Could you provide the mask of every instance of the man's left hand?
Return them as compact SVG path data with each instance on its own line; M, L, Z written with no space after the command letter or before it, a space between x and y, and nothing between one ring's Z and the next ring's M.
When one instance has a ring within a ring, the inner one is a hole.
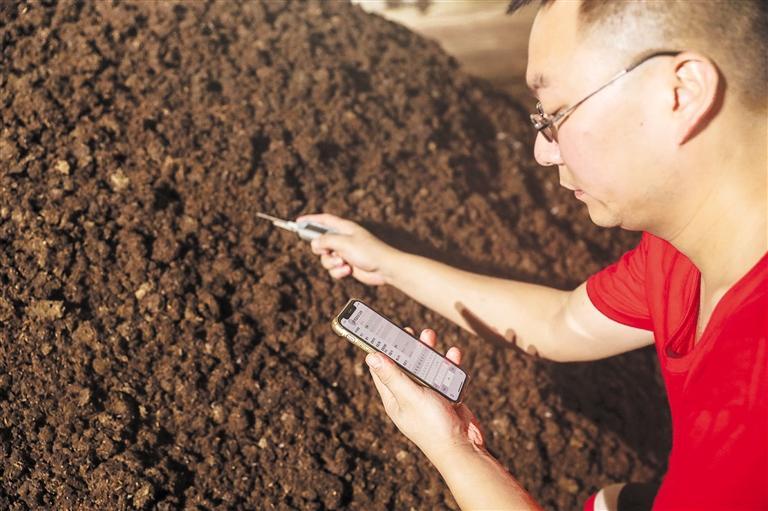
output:
M433 462L455 449L465 447L482 448L484 443L483 436L476 418L464 404L454 404L433 390L414 381L407 375L388 357L380 352L366 357L376 387L381 397L386 412L401 432L418 446ZM420 336L420 340L432 348L436 345L437 335L432 329L424 329ZM456 347L451 347L446 354L446 358L459 366L462 356L461 351ZM406 328L409 332L413 333L412 329Z

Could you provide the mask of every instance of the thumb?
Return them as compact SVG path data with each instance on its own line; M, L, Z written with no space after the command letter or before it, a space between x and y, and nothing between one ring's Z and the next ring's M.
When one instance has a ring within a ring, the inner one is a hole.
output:
M410 379L389 357L380 353L373 353L367 355L365 360L367 364L385 387L389 390L398 403L401 405L408 401L414 394L417 390L417 384Z

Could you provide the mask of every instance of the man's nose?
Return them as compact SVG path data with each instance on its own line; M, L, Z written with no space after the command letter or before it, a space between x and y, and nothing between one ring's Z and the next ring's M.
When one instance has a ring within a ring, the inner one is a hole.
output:
M563 165L563 163L560 152L560 148L557 142L553 141L549 141L539 132L536 137L534 148L534 156L536 160L540 165L544 166Z

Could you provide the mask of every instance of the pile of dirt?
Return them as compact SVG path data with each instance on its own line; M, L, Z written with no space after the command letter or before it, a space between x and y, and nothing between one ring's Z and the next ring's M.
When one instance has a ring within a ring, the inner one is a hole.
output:
M360 221L402 248L439 257L466 268L558 286L573 286L634 244L636 236L593 228L581 204L558 186L556 172L538 169L529 155L531 135L525 115L513 101L468 76L435 43L343 2L10 2L0 7L0 508L178 509L420 509L457 508L437 472L386 418L358 350L331 334L329 321L351 295L362 298L404 324L437 329L443 347L455 342L468 352L467 370L475 379L467 401L485 426L491 449L539 500L552 509L575 509L592 490L611 481L657 479L664 469L669 430L652 351L637 352L608 362L568 366L550 364L469 335L395 291L330 280L305 244L254 216L258 210L289 218L305 212L328 211Z

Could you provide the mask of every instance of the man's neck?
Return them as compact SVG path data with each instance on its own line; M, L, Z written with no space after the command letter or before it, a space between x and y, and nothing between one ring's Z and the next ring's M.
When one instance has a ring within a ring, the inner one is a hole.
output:
M739 154L729 153L726 160L721 162L722 167L715 172L724 178L715 180L709 189L698 199L699 203L693 207L686 224L681 226L665 238L692 261L701 272L703 298L721 296L752 268L768 250L768 172L765 153Z

